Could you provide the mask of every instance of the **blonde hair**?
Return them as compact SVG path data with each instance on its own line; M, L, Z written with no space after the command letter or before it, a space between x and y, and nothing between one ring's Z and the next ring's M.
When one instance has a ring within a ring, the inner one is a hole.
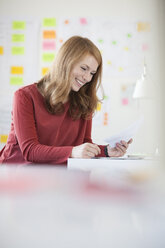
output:
M99 49L95 46L93 42L86 38L78 36L73 36L64 43L61 47L55 59L49 72L38 82L37 86L40 91L44 97L47 109L50 113L55 114L61 114L64 110L63 101L69 98L70 105L69 110L70 114L73 119L86 118L93 114L97 107L99 100L96 94L98 88L101 84L102 70L102 57ZM71 91L70 74L72 69L77 62L81 59L88 54L94 56L98 63L98 67L97 71L94 75L90 83L85 84L78 92Z

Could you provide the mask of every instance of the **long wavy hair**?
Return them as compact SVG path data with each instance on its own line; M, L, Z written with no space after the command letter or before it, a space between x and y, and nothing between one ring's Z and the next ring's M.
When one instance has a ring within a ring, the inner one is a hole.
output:
M78 36L73 36L64 43L61 47L48 73L42 78L38 81L37 86L39 90L43 96L45 100L46 107L49 112L53 114L62 114L64 110L64 103L65 99L69 99L69 112L71 117L75 120L81 118L87 119L94 113L97 107L98 102L100 101L97 96L97 90L101 84L102 70L102 57L99 49L95 46L93 42L86 38ZM70 74L74 65L80 61L85 55L91 55L95 58L98 63L97 71L92 78L90 82L81 87L78 92L71 90Z

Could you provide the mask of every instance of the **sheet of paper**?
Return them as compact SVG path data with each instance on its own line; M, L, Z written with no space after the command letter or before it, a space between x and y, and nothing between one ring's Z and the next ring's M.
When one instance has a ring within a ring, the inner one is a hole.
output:
M144 120L144 119L143 115L141 118L134 122L127 128L118 134L110 137L105 140L107 142L108 142L111 147L115 147L116 143L120 143L122 139L123 140L127 142L132 138L133 138L136 133L142 124Z

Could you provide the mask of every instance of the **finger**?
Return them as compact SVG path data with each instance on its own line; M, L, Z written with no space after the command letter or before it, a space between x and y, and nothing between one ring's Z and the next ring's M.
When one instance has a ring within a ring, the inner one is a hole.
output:
M122 153L126 153L127 150L125 146L124 146L119 143L116 144L118 150L122 152Z
M88 150L93 152L93 154L94 152L96 156L97 155L101 153L101 150L98 146L98 145L90 143L88 143L88 147L87 148Z
M133 140L132 138L126 143L130 144L134 141Z
M128 143L126 141L122 140L121 143L127 150L128 147Z

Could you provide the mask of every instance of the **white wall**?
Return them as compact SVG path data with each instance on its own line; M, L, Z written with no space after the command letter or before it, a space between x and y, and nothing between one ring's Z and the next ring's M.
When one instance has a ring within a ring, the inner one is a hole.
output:
M152 51L148 54L147 61L147 65L157 90L157 97L155 101L145 102L140 102L139 108L135 103L134 107L130 107L121 110L121 107L116 97L119 92L119 83L122 79L114 80L112 89L113 96L111 100L113 112L110 125L107 127L95 128L92 133L94 141L103 143L104 138L106 137L107 133L111 135L131 123L132 120L139 116L141 112L147 117L144 125L134 143L130 149L130 152L154 152L155 149L162 133L159 132L161 124L160 122L161 110L161 104L159 101L161 82L164 78L162 73L163 67L161 63L163 60L161 56L162 52L163 42L160 41L160 37L164 40L163 31L163 22L164 14L163 10L164 0L103 0L99 1L97 0L93 1L85 0L81 1L73 0L68 1L62 0L46 0L48 1L32 0L25 1L23 0L0 0L0 16L3 17L13 16L22 17L29 17L27 16L38 18L46 17L75 16L81 16L106 17L111 20L117 20L144 21L148 21L152 23Z

